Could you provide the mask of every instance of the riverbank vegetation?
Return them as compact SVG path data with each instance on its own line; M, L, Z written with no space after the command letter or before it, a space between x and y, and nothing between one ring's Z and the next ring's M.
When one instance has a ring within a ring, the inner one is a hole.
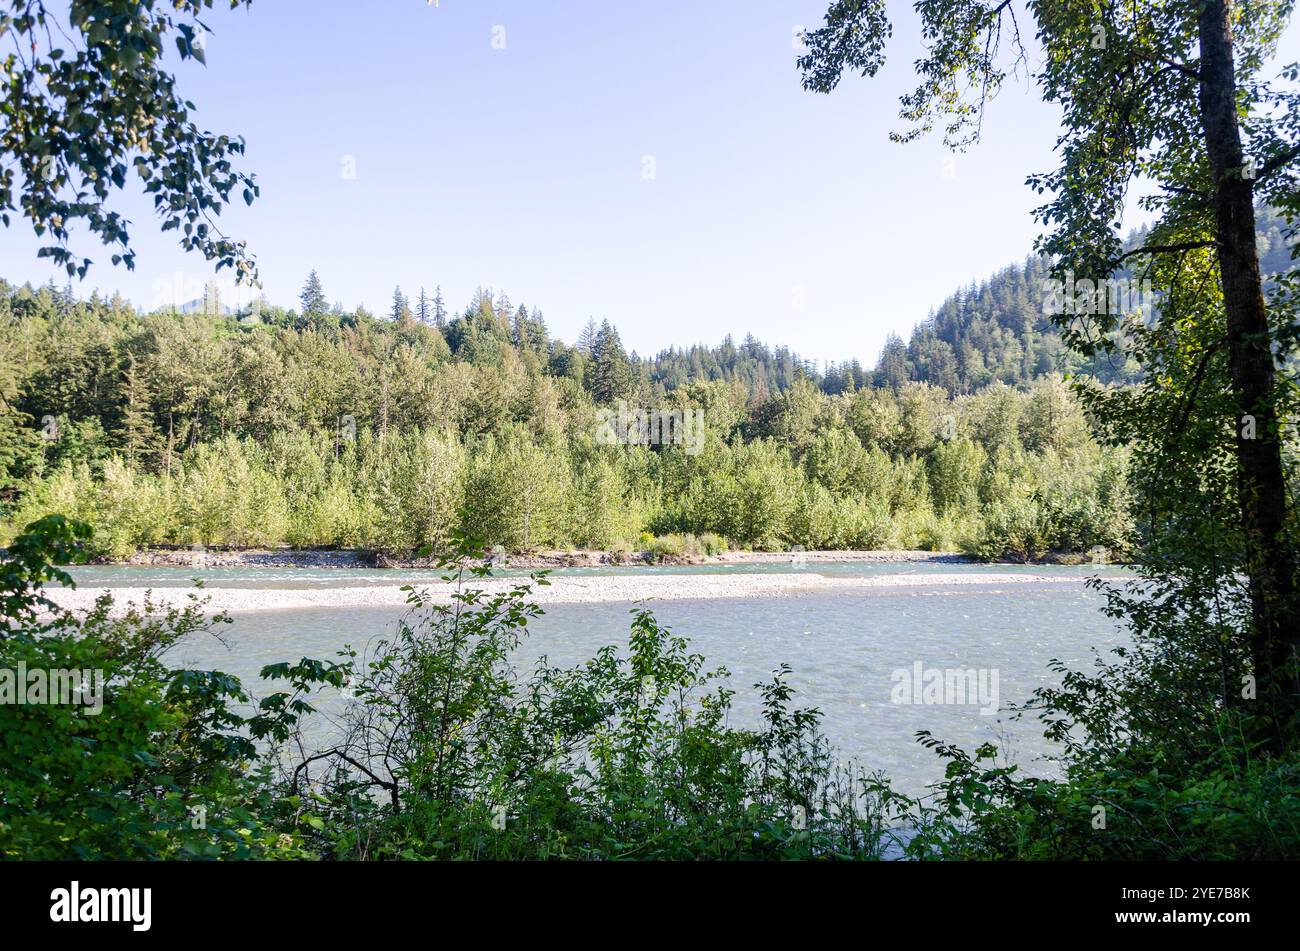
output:
M400 298L387 319L323 309L320 289L309 284L301 311L140 314L120 300L77 300L59 289L0 286L0 322L6 326L2 419L5 532L10 536L43 514L60 512L96 525L96 553L117 558L154 545L342 547L409 551L463 534L503 548L674 549L682 536L714 537L740 548L964 550L982 557L1027 559L1052 551L1127 550L1131 528L1122 451L1097 445L1078 401L1057 375L1021 379L1022 366L973 393L916 380L890 381L898 369L886 358L877 377L836 369L822 376L790 354L751 341L643 360L625 353L613 326L591 327L575 348L549 337L540 313L483 293L459 316L447 322L441 306L418 305L423 321ZM631 445L605 438L601 423L623 406L702 419L691 439ZM1035 303L1019 281L1013 303L1023 324ZM1017 332L1032 344L1042 317Z
M540 610L528 602L529 582L488 597L473 584L490 569L447 563L458 590L453 605L430 604L412 590L409 613L389 638L331 661L303 660L264 668L261 695L224 673L169 668L161 657L183 637L209 635L229 618L206 618L198 595L186 608L144 609L111 621L106 602L83 617L47 609L40 592L44 582L71 583L61 566L84 557L90 528L52 515L17 538L0 573L6 620L0 631L0 662L10 668L96 670L104 674L97 710L71 703L0 703L0 727L15 762L0 774L0 858L557 859L772 859L880 857L890 843L873 777L838 761L820 730L820 713L797 706L782 667L761 685L762 721L749 730L728 723L733 691L725 670L714 670L645 608L634 611L627 645L609 646L578 667L518 669L513 654ZM349 689L337 740L319 750L304 742L298 729L322 690Z
M997 760L991 748L968 752L923 736L948 763L947 780L929 800L894 799L895 817L925 831L908 845L913 854L984 858L1225 859L1295 858L1300 852L1300 588L1296 507L1297 316L1296 219L1300 212L1300 153L1294 119L1300 66L1267 67L1293 9L1286 2L1247 7L1227 0L1208 0L1193 7L1120 5L1103 9L1056 4L1031 6L1043 57L1033 73L1038 91L1063 114L1057 167L1028 181L1043 197L1039 250L1050 257L1053 277L1103 280L1131 267L1158 292L1156 306L1142 318L1107 308L1057 316L1064 342L1082 359L1107 357L1142 371L1132 387L1078 389L1103 441L1129 447L1129 482L1139 511L1136 582L1103 586L1110 614L1126 625L1134 643L1084 670L1053 664L1061 684L1037 691L1025 708L1061 746L1059 780L1036 780ZM987 101L1022 60L995 55L1003 39L1024 57L1014 7L978 4L919 7L931 44L917 66L918 87L902 99L903 141L941 126L946 144L959 150L977 140ZM890 26L882 5L835 3L800 61L806 88L829 93L849 71L877 72ZM1262 240L1256 223L1262 206L1282 210L1282 242ZM1153 221L1137 243L1124 241L1120 223L1135 204ZM1135 202L1131 192L1139 182L1152 186Z
M256 685L223 673L170 667L164 655L184 637L216 636L229 617L207 615L199 591L185 607L144 606L115 620L106 599L87 614L68 615L42 600L43 584L72 583L61 567L85 558L90 528L52 515L18 537L0 567L0 660L7 669L98 670L104 675L97 713L80 704L0 704L0 727L16 759L0 778L0 858L413 859L1202 859L1293 858L1300 853L1299 762L1293 752L1270 753L1251 740L1251 710L1224 710L1213 683L1178 679L1226 658L1215 630L1179 646L1198 652L1188 659L1164 649L1180 612L1164 601L1137 627L1135 647L1088 674L1057 665L1062 685L1040 690L1026 708L1062 746L1061 779L1034 779L988 744L970 753L923 733L920 739L948 762L947 778L923 796L903 794L885 776L842 761L820 730L820 712L798 706L783 667L752 687L761 697L759 722L745 729L728 722L735 686L642 606L632 612L627 645L611 645L576 667L518 666L513 655L541 611L528 598L544 573L491 596L475 586L491 570L466 556L443 563L458 592L450 605L430 603L414 588L392 636L330 659L269 664ZM301 729L327 694L336 705L314 746ZM1119 588L1110 594L1115 615L1128 618L1133 604Z
M0 670L104 670L104 703L0 703L0 733L11 755L0 775L0 857L537 858L1293 859L1300 855L1300 603L1295 493L1300 291L1292 258L1262 267L1256 223L1264 208L1279 209L1290 241L1300 209L1300 66L1263 76L1292 6L1207 0L1194 6L1033 4L1036 89L1062 112L1058 168L1029 181L1045 198L1039 251L1050 274L1104 280L1133 267L1159 291L1148 313L1102 310L1026 320L1014 270L992 291L968 294L867 372L850 362L822 373L753 341L641 358L624 352L612 325L591 326L573 348L550 339L540 314L484 292L452 321L436 292L412 304L398 292L387 320L330 307L314 274L297 310L137 314L122 302L5 286L0 432L9 551L0 566ZM556 541L611 545L640 532L714 534L745 546L856 544L964 545L988 555L1091 544L1132 546L1137 578L1099 587L1133 643L1081 670L1065 665L1019 709L1058 743L1054 778L1035 778L989 745L968 752L927 733L919 738L948 764L944 780L919 797L835 763L814 711L796 707L781 668L760 690L763 716L750 730L731 726L727 682L644 609L633 612L629 642L573 668L516 669L510 657L537 613L524 586L488 597L467 583L450 609L411 595L411 616L367 653L268 665L261 697L222 672L169 668L166 648L223 621L190 608L68 616L43 599L42 584L71 582L61 567L94 551L124 552L146 542L348 544L456 550L460 535L515 548ZM95 27L97 51L81 71L30 44L36 67L14 75L11 100L29 114L0 145L23 159L22 206L71 273L86 273L66 248L66 217L87 217L107 241L128 242L101 202L128 171L109 162L149 141L145 170L173 150L200 160L150 186L187 247L251 274L243 247L191 226L240 182L225 157L243 150L156 115L181 111L173 98L140 98L139 76L172 90L150 43L133 42L129 71L110 42L172 29L145 6ZM987 98L1026 64L1013 6L971 2L917 6L928 44L902 111L905 141L940 125L949 147L977 140ZM800 42L805 86L829 93L847 72L877 73L891 28L883 3L837 2ZM602 444L598 412L620 403L705 412L701 450ZM87 83L112 117L104 150L74 149L51 95L80 102ZM341 736L316 750L298 732L322 690L350 690ZM1119 233L1138 183L1151 221L1135 247ZM95 187L63 202L70 160ZM36 172L52 147L64 154L52 177ZM104 532L53 514L54 508L96 520ZM31 33L39 20L24 14L11 28ZM1072 389L1047 371L1074 372Z

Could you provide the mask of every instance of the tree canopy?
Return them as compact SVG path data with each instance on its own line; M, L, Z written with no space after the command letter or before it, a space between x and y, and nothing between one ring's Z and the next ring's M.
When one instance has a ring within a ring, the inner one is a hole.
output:
M115 192L125 188L132 172L152 201L163 231L179 230L181 246L234 271L241 282L256 280L256 263L243 242L224 235L215 219L233 199L251 203L260 191L252 175L238 171L233 161L244 152L244 139L201 129L194 120L195 104L182 96L164 57L173 47L182 61L204 62L204 41L208 28L198 18L218 0L177 0L173 3L76 0L66 19L49 10L44 0L9 0L0 11L0 43L7 43L0 108L0 221L10 227L17 212L46 243L37 253L64 267L69 275L85 276L93 260L73 250L74 228L80 223L112 251L111 262L134 268L129 221L116 209ZM252 0L230 0L232 9Z

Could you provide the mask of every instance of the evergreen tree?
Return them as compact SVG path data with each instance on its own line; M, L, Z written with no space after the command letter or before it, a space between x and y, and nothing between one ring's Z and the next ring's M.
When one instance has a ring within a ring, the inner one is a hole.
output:
M616 329L606 319L595 336L592 352L592 367L588 379L592 398L598 403L609 403L629 395L633 385L634 379L631 365Z
M547 355L550 350L550 340L542 312L539 307L534 307L528 324L528 346L540 355Z
M525 306L521 304L513 316L511 324L511 341L516 348L525 349L529 347L530 336L529 331L529 315Z
M328 317L329 306L324 294L322 285L316 271L312 269L299 297L301 304L299 327L318 326Z
M589 357L593 355L598 332L594 319L589 319L579 336L576 346L581 351Z
M400 286L397 286L394 292L390 316L393 321L401 323L410 320L411 314L407 299L402 292Z
M0 491L7 495L38 459L41 447L40 440L30 427L33 420L18 407L22 389L23 367L0 356Z
M507 340L511 338L511 324L513 315L511 302L507 294L503 290L498 296L493 308L493 312L500 335Z
M121 407L120 422L116 435L124 457L133 470L140 468L158 448L159 434L153 418L152 409L153 392L147 377L133 354L128 356L127 365L123 375L119 399Z
M441 291L440 285L437 285L433 301L433 322L436 327L441 330L446 328L447 324L447 311Z
M879 382L883 385L896 390L911 378L906 349L901 338L891 333L887 337L880 359L878 371Z

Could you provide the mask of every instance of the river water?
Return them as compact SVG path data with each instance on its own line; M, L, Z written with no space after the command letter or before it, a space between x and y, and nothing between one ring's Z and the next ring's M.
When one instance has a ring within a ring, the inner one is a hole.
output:
M994 740L1028 772L1046 775L1052 770L1042 757L1051 751L1035 721L1013 721L1007 711L1039 686L1056 682L1046 663L1056 657L1077 668L1090 666L1093 650L1104 652L1125 642L1124 633L1101 612L1102 597L1083 583L1099 571L1118 580L1123 574L1113 569L934 564L870 564L846 562L809 564L803 571L834 576L909 575L905 585L783 597L650 601L653 611L712 665L728 668L735 691L732 723L741 727L757 722L757 692L750 687L783 662L790 664L799 702L822 710L824 731L846 760L887 772L897 787L913 794L942 776L942 762L914 740L920 729L969 748ZM329 658L347 643L359 648L392 631L403 609L343 607L313 610L275 610L236 614L220 640L203 635L177 647L173 662L217 668L239 676L258 693L257 673L264 664L303 657ZM438 573L407 570L235 568L209 569L86 567L73 571L80 587L175 587L200 576L207 587L299 588L431 582ZM521 671L542 655L559 666L580 663L605 644L626 644L631 603L549 604L517 653ZM630 575L645 578L645 596L652 598L657 574L790 572L784 564L608 569L563 569L553 575ZM924 694L919 682L909 703L903 687L933 671L962 671L970 693ZM1041 583L952 584L953 578L964 573L1047 576Z

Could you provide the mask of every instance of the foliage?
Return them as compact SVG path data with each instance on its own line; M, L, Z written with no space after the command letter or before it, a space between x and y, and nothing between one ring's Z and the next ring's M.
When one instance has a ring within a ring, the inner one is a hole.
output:
M10 697L0 707L0 727L7 767L0 774L0 858L46 859L303 857L300 838L285 824L296 805L276 793L270 764L257 744L284 741L301 716L313 711L303 698L319 683L339 683L337 667L305 661L283 671L291 686L254 702L237 679L220 672L169 668L163 655L183 638L214 632L229 617L207 617L196 593L185 606L160 608L149 602L115 612L107 596L81 617L58 610L40 592L47 582L73 583L61 567L83 557L87 526L52 516L33 524L14 541L2 565L5 625L0 632L0 670L15 679L38 671L52 680L58 672L82 672L83 700L31 693L21 703Z
M160 217L163 230L180 230L182 247L235 270L240 279L255 280L256 270L242 243L225 237L212 221L236 193L250 204L259 190L252 177L234 170L231 159L244 153L244 140L201 130L190 118L195 106L177 92L175 77L162 63L173 45L181 60L203 63L206 28L199 18L215 0L180 0L167 6L145 1L73 3L66 19L50 12L42 0L9 0L9 12L0 11L0 38L13 45L3 55L5 83L0 103L0 157L0 219L7 227L16 208L31 222L37 235L52 239L38 253L83 278L92 261L76 257L66 244L77 220L113 249L112 262L135 267L126 220L110 206L110 191L123 188L133 169Z
M1208 0L1192 5L1030 3L1043 55L1033 75L1041 95L1063 111L1058 168L1029 181L1049 198L1036 214L1048 229L1037 245L1054 277L1100 286L1116 278L1148 280L1157 293L1141 307L1090 306L1054 316L1062 340L1084 360L1103 358L1137 371L1128 387L1108 389L1081 378L1075 389L1107 444L1126 447L1138 576L1128 584L1102 585L1111 616L1126 623L1133 642L1086 673L1053 663L1061 685L1040 689L1021 713L1036 715L1061 750L1054 780L1027 779L985 746L972 754L921 735L948 763L946 778L928 798L912 799L877 789L893 818L918 829L907 850L916 857L1172 859L1295 858L1300 852L1298 819L1297 568L1293 420L1296 409L1295 217L1300 208L1300 171L1294 65L1275 84L1260 75L1293 8L1289 2L1244 5ZM961 147L977 138L985 104L1023 55L1014 5L972 2L917 5L929 43L917 67L920 86L902 100L907 139L943 118L947 144ZM889 21L875 5L832 4L820 42L802 64L810 87L828 92L858 56L869 56L873 74ZM1062 521L1093 524L1088 507L1036 492L1009 494L971 542L976 551L1034 553ZM1119 233L1135 183L1154 183L1137 202L1155 223L1126 242ZM1049 423L1055 407L1047 400L1036 409L1035 435L1056 444L1070 435ZM837 28L845 48L828 52L827 38ZM999 54L1003 37L1011 39L1016 61Z
M465 568L466 553L443 564L456 587L449 603L408 588L413 614L358 660L345 736L336 746L304 757L294 770L294 792L310 790L307 824L315 847L343 858L721 859L879 857L883 833L865 778L835 765L814 710L792 708L785 666L762 685L763 714L760 728L745 731L727 725L732 695L725 670L711 670L644 607L635 608L626 653L607 646L586 664L570 669L553 668L544 659L529 673L518 671L512 656L540 611L528 601L530 582L491 596L472 586L489 568Z
M1082 550L1103 543L1121 557L1125 499L1115 475L1117 453L1097 450L1079 405L1056 377L1043 377L1020 389L998 384L958 397L927 383L834 392L796 374L783 389L760 401L767 379L757 375L748 394L738 380L655 381L676 358L642 365L616 355L617 332L593 327L581 380L555 374L563 344L548 339L537 308L506 313L501 301L483 293L446 331L413 318L389 321L359 316L348 323L326 313L318 278L303 293L310 321L264 309L255 323L246 315L137 313L118 301L79 301L56 289L4 288L0 317L13 331L1 346L11 351L11 430L33 450L12 458L8 503L0 496L0 537L49 512L72 514L97 526L94 554L119 558L158 545L353 547L409 552L428 544L443 552L458 532L513 550L575 546L631 550L643 535L715 535L740 548L852 548L903 545L956 549L973 537L997 536L1000 517L991 504L1009 498L1009 485L1058 500L1065 511L1093 506L1097 516L1080 532L1057 518L1042 548ZM599 411L617 411L621 400L656 411L702 414L698 444L608 445L599 440ZM733 359L763 360L756 343ZM1002 555L992 542L972 549Z
M732 728L725 670L711 670L643 606L635 609L626 653L609 646L579 668L557 669L542 661L529 673L519 671L513 654L540 611L526 596L544 575L490 597L467 581L491 573L463 546L444 579L456 582L449 601L408 588L411 614L360 658L348 648L338 664L311 660L267 665L261 676L288 685L254 702L238 680L220 672L169 668L167 649L230 619L205 617L198 593L185 606L160 610L149 602L117 610L106 595L81 617L53 609L38 593L45 580L71 581L59 566L81 556L88 529L54 515L20 535L2 569L13 619L0 642L0 671L94 671L101 679L84 681L95 703L54 696L0 704L0 725L10 765L0 777L0 857L29 859L220 858L769 858L879 858L885 835L870 778L838 764L819 729L819 711L793 707L786 666L761 685L762 719L758 729ZM276 769L281 749L305 750L301 720L315 711L306 698L324 686L351 691L342 740Z

